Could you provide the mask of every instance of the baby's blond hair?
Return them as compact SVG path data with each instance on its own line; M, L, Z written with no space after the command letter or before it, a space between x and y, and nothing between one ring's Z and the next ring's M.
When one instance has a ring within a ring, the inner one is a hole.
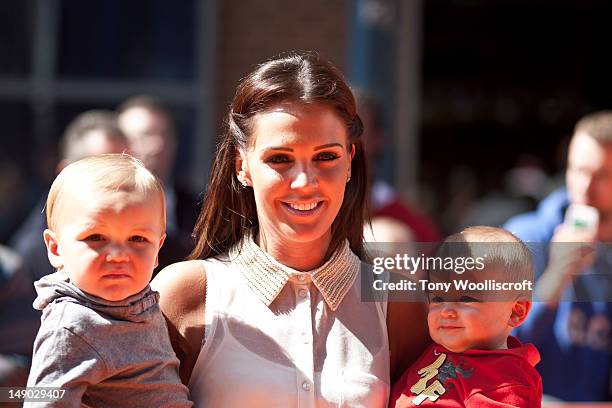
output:
M77 161L67 166L58 174L51 187L47 198L46 207L47 224L50 229L55 230L57 226L55 211L69 185L73 188L77 187L73 183L89 183L86 187L95 189L104 192L111 192L124 191L158 195L162 201L162 222L165 230L165 194L160 180L147 169L141 161L127 154L102 154L104 155L91 156Z

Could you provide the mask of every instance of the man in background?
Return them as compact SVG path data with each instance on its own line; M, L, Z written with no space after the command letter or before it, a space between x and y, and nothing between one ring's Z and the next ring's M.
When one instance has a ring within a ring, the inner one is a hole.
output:
M197 197L178 180L173 178L173 172L177 149L177 138L175 124L169 112L161 102L150 96L135 96L122 103L118 109L119 126L126 136L129 143L131 153L142 161L148 169L164 182L167 207L167 229L170 234L179 237L188 244L187 253L191 250L193 244L189 237L193 229L199 211ZM162 264L163 249L159 256Z
M534 292L536 297L530 316L517 332L521 340L534 343L541 353L541 363L536 367L541 374L545 393L567 401L611 401L610 382L612 359L612 302L612 248L608 247L612 239L612 111L602 111L586 116L577 123L569 148L565 188L553 192L540 203L536 211L517 216L508 221L504 227L529 244L533 252L537 279Z

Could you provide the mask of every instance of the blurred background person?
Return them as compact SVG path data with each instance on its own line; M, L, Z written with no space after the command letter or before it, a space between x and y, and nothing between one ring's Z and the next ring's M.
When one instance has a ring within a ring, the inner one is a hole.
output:
M151 96L142 95L130 98L123 102L118 109L119 125L127 138L131 153L142 161L148 169L163 181L166 195L167 217L167 233L178 238L185 242L185 257L192 249L189 239L199 212L197 198L181 181L173 177L173 172L177 149L177 141L175 125L170 113L160 101Z
M32 346L39 324L39 313L33 309L32 302L35 296L32 275L24 266L18 254L4 246L0 245L0 340L0 387L16 387L25 386L32 354Z
M610 384L612 369L612 249L609 245L612 240L612 111L601 111L586 116L577 123L570 145L567 159L566 186L553 192L540 203L536 211L514 217L504 226L530 245L533 250L537 281L534 292L537 297L527 322L516 331L521 340L534 343L541 352L541 363L536 367L542 376L544 393L569 401L612 401ZM576 205L588 206L598 214L598 219L571 219L570 212L576 210Z
M356 93L359 114L362 119L364 129L363 138L365 150L371 167L370 172L372 181L370 195L371 215L372 219L371 232L366 229L367 239L373 239L379 242L402 242L396 240L401 239L408 243L419 242L436 242L441 238L433 221L428 217L408 204L392 186L377 174L376 167L377 161L383 160L383 152L385 144L385 135L380 103L373 94L362 91Z

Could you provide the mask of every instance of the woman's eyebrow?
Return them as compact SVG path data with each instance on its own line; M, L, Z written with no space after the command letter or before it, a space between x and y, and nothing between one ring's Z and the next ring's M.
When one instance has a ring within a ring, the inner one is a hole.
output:
M294 150L295 149L284 146L270 146L272 147L267 147L263 149L262 148L262 152L275 151L282 151L293 152ZM316 148L312 149L316 151L332 147L342 147L344 146L340 143L328 143L330 144L326 144L315 147Z
M267 147L263 149L262 148L262 152L275 151L282 151L293 152L294 150L294 149L282 146L273 146L271 147Z
M343 147L343 145L339 143L329 143L331 144L327 144L315 147L314 149L315 151L318 150L324 149L332 147Z

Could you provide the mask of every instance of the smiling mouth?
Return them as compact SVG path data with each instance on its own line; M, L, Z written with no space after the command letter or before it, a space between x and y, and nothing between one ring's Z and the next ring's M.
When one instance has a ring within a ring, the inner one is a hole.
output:
M299 215L310 215L316 212L322 207L323 201L316 201L318 202L304 203L290 203L282 202L283 206L288 209L291 213Z

